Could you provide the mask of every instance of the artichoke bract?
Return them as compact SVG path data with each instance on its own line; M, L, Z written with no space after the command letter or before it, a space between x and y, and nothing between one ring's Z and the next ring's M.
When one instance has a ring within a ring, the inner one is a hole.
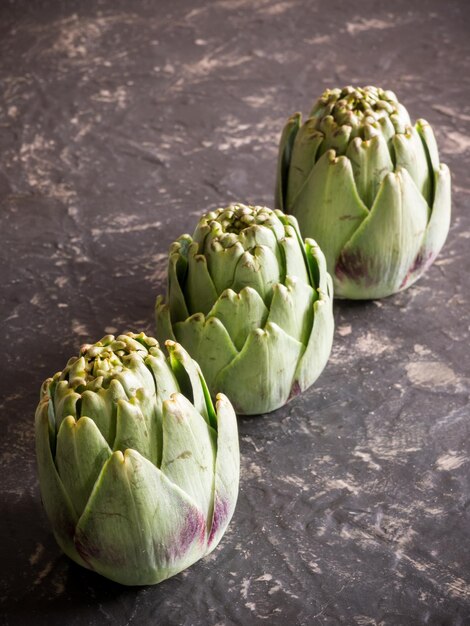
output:
M314 237L325 254L328 270L333 276L336 297L356 299L378 298L388 296L413 284L432 263L443 246L449 229L451 204L449 167L440 163L436 142L430 125L422 119L412 125L408 113L392 92L373 87L347 88L326 90L315 104L308 119L302 124L301 113L296 113L288 120L281 137L279 152L275 203L278 208L297 217L303 236Z
M181 571L214 549L219 542L233 514L238 492L239 458L236 416L227 398L220 393L214 408L200 369L180 345L167 341L169 358L165 357L156 340L143 334L128 333L114 338L111 334L93 345L83 345L80 355L69 360L66 367L43 384L35 419L36 447L42 500L59 545L70 558L110 579L126 585L143 585L157 583Z
M264 207L237 204L208 213L200 219L193 236L184 235L171 245L169 256L167 300L159 295L156 305L157 338L169 337L181 343L199 363L211 392L222 391L229 397L236 411L241 414L257 414L271 411L285 404L290 398L311 385L323 369L330 355L334 326L332 311L332 281L326 270L325 258L314 240L302 241L295 218Z

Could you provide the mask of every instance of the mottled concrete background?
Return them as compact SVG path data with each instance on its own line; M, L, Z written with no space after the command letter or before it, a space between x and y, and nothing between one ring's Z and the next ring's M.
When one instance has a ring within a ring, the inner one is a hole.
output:
M341 2L337 0L105 1L3 0L0 10L0 63L1 343L3 347L1 388L0 623L7 625L278 625L355 624L362 626L465 625L470 623L469 475L470 465L469 243L470 237L470 2L437 0ZM166 248L179 233L192 230L199 212L237 200L272 205L276 143L285 118L296 110L306 111L325 87L374 84L395 90L414 118L425 117L435 127L442 155L453 171L453 220L449 239L437 263L414 288L381 302L336 305L336 339L331 361L316 386L283 409L266 416L241 420L242 481L238 508L224 541L212 556L180 575L154 588L122 588L73 565L57 548L40 504L34 457L33 416L41 380L61 368L82 342L127 329L152 331L154 296L164 288Z

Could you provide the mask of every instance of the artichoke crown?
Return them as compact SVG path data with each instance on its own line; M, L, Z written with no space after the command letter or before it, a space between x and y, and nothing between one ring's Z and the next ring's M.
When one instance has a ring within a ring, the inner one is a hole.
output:
M45 381L36 413L36 442L42 498L59 544L68 555L81 564L123 584L150 584L173 575L213 549L220 539L233 513L238 489L238 445L235 413L227 399L219 394L215 408L199 368L182 347L171 341L167 342L168 359L156 340L143 334L128 333L115 338L110 334L94 345L84 345L78 356L70 359L64 369Z
M335 294L341 297L371 298L389 295L412 284L434 260L445 241L450 221L450 175L447 167L439 162L438 150L432 129L425 120L420 119L413 126L407 111L392 92L370 86L326 90L314 105L308 119L303 122L300 112L289 118L282 134L279 153L276 198L276 207L296 216L303 234L316 239L326 256L328 269L333 275Z
M237 204L210 212L201 218L193 235L183 235L170 247L167 299L157 298L157 338L172 337L184 345L200 364L212 394L221 389L228 395L239 413L257 413L271 410L285 403L290 396L305 388L318 376L328 357L332 330L331 303L331 280L327 274L323 255L314 240L302 241L295 218L265 207ZM312 363L315 340L318 332L325 332L324 346ZM328 322L324 327L321 320L327 318Z
M357 137L363 140L367 140L378 134L383 134L388 140L396 133L405 132L406 128L411 126L410 118L405 108L400 104L392 91L387 91L371 86L363 88L348 87L341 89L326 90L314 105L309 117L312 121L312 126L324 134L325 141L322 147L323 152L330 148L334 148L338 154L345 153L348 141Z

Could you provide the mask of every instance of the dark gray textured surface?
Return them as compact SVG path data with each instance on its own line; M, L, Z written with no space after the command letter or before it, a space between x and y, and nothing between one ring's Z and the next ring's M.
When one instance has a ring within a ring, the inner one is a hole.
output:
M247 0L149 2L66 2L3 2L0 9L0 70L1 336L3 348L1 390L0 616L2 624L141 625L357 624L363 626L470 624L469 474L470 390L469 320L470 158L470 5L465 1L330 2ZM436 130L442 157L453 172L453 225L439 260L414 288L381 302L336 305L337 332L331 361L315 387L272 415L240 420L242 475L239 503L230 529L216 552L184 573L153 588L122 588L74 565L57 548L40 504L34 457L33 416L41 380L61 368L82 342L127 329L152 331L154 296L164 288L165 256L169 243L182 232L191 231L199 212L237 200L271 205L277 140L285 118L295 110L307 110L324 88L349 84L375 84L394 90L414 117L426 117Z

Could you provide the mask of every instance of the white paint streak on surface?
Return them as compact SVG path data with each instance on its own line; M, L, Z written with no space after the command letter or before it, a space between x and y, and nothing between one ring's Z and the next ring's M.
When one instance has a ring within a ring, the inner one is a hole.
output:
M112 104L116 104L120 109L124 109L126 105L127 98L127 94L126 90L124 86L119 86L112 91L105 89L100 90L99 92L91 96L91 99L95 101L100 102Z
M332 479L326 482L329 489L345 489L355 495L359 494L359 489L355 486L349 483L342 479Z
M438 458L436 462L436 466L439 471L450 471L458 468L468 461L467 457L464 455L459 455L453 451L449 451L449 453L443 455Z
M248 596L249 587L251 582L249 578L244 578L242 581L240 593L241 593L242 598L246 600Z
M377 470L381 470L381 466L373 461L370 453L357 450L353 451L353 455L361 459L362 460L373 469Z
M379 336L379 335L368 332L365 334L358 338L356 342L356 348L363 353L372 356L377 356L393 348L393 345L385 338Z
M161 221L149 222L151 223L138 224L131 226L113 227L113 226L102 228L95 228L90 231L93 237L97 238L103 235L112 234L126 234L130 232L143 232L150 229L158 229L161 225Z
M77 319L73 319L72 322L72 330L75 334L80 335L89 335L89 333L87 327Z
M346 25L347 32L352 35L365 31L372 30L381 30L391 28L397 24L393 20L387 21L379 19L373 18L367 19L363 18L359 18L354 21L350 22Z
M458 381L455 372L448 366L442 362L434 361L417 361L406 364L406 369L407 375L411 383L419 387L429 388L438 387L445 387Z
M44 551L44 547L42 543L37 543L36 546L35 550L31 556L30 555L29 561L31 565L35 565L37 563Z
M440 137L443 152L450 154L457 155L470 151L470 138L468 135L455 131L448 131Z
M440 105L433 105L432 108L438 112L455 120L456 119L464 121L470 121L470 115L467 115L456 109L448 106Z
M321 568L318 564L318 563L314 561L310 561L308 564L308 565L312 572L317 574L321 574L323 573Z
M42 582L44 578L46 578L51 571L53 566L52 562L48 562L44 568L40 571L33 584L36 586Z
M267 581L271 581L272 579L272 575L268 573L266 573L262 575L255 579L257 581L262 581L260 582Z

